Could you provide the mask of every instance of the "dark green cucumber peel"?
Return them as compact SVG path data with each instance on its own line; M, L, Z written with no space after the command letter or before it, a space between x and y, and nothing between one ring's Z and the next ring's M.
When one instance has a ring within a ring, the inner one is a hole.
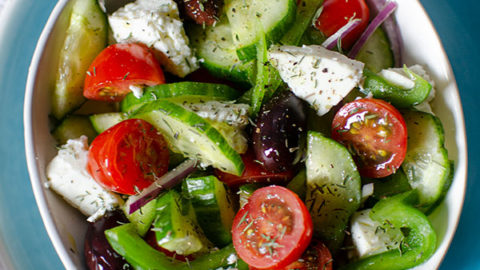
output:
M157 100L146 104L137 110L131 117L143 119L149 122L157 128L164 136L171 150L175 152L180 153L187 157L196 158L205 165L212 165L216 168L234 174L239 175L243 172L244 166L243 162L239 154L231 147L223 136L205 120L193 112L186 109L181 106L167 100Z
M176 82L178 83L161 84L144 88L144 94L138 99L133 93L129 93L123 100L121 103L121 110L124 112L131 112L140 107L146 103L162 98L171 99L182 102L183 101L193 102L198 100L198 102L212 100L233 100L239 97L240 93L236 90L226 85L221 84L194 82Z

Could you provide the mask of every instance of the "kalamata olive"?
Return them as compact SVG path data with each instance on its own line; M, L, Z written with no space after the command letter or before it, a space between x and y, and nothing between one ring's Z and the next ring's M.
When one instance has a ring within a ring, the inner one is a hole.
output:
M103 231L118 226L122 223L128 222L122 212L118 211L114 212L109 212L104 216L93 223L89 223L85 239L84 250L85 258L87 267L91 270L130 269L129 265L120 255L115 252L108 242Z
M216 22L218 18L218 14L220 9L223 4L223 0L174 0L178 3L179 8L182 12L196 23L199 24L212 25Z
M284 91L279 95L274 97L267 103L263 106L261 111L258 116L256 126L253 132L253 142L255 154L258 161L262 162L265 168L275 172L279 172L291 169L293 163L299 148L299 140L306 130L306 116L304 103L290 91Z

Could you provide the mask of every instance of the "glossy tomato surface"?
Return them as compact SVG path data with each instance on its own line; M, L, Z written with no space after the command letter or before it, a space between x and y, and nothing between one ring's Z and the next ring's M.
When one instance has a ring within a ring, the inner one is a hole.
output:
M352 155L358 167L360 174L367 177L378 178L384 177L394 173L400 166L405 157L407 145L407 131L405 122L402 116L398 110L390 104L382 100L370 98L365 98L348 103L341 108L335 116L332 125L332 138L346 146L349 151Z
M342 48L347 49L351 47L367 27L369 20L370 12L364 0L325 0L322 6L323 7L322 11L315 24L315 27L328 37L334 34L351 20L356 19L360 19L360 23L341 40Z
M294 177L294 172L292 169L279 172L273 172L265 168L261 162L257 160L253 151L250 147L246 153L241 156L244 164L245 168L241 176L237 176L232 174L226 173L219 170L215 170L215 174L217 175L218 179L225 183L229 186L235 187L243 184L250 183L274 183L279 184L286 183Z
M87 167L88 171L96 181L104 187L115 192L132 195L137 193L151 184L156 178L161 176L168 171L169 153L166 142L161 134L149 123L143 120L137 119L130 119L121 122L98 135L93 141L89 149Z
M327 246L321 242L317 240L313 239L306 251L303 254L300 259L296 261L284 268L284 270L333 270L333 261L332 256Z
M159 63L146 45L134 43L130 43L124 44L120 43L111 45L106 48L94 59L87 72L84 85L84 96L89 99L105 101L120 101L127 94L131 91L130 87L133 86L141 87L146 85L150 86L165 83L164 75Z
M289 189L278 186L268 186L257 190L252 194L247 203L235 216L232 226L232 237L234 246L240 258L252 267L259 269L280 269L288 265L298 259L308 246L312 237L313 227L310 215L305 205L297 195Z

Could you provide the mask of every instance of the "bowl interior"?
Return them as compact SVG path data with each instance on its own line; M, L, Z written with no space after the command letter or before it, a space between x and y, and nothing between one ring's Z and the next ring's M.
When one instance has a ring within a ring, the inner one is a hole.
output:
M45 168L56 153L55 143L50 134L49 118L51 89L53 89L60 48L63 40L68 19L68 11L71 7L68 0L60 0L51 15L40 38L30 67L25 98L25 142L28 167L36 200L47 231L58 254L67 269L84 268L83 255L83 245L87 222L85 217L66 203L61 198L45 187L46 179ZM449 152L449 158L455 162L455 173L452 185L444 201L429 217L437 232L439 242L437 251L427 262L416 269L431 269L439 266L453 237L459 218L465 193L467 160L465 130L462 110L458 90L451 68L440 41L427 15L418 0L402 0L395 15L400 28L404 43L404 60L407 65L418 64L424 65L436 83L437 94L433 104L433 110L441 120L445 130L446 146Z

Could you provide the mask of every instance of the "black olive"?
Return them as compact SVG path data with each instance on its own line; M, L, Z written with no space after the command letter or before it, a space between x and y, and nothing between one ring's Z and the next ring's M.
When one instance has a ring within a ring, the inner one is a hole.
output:
M118 211L105 213L107 214L93 223L89 223L85 239L84 248L85 259L88 269L93 270L100 270L131 269L128 263L120 255L115 252L108 242L105 236L104 231L122 224L128 222L122 212Z
M265 168L273 172L280 172L292 169L293 164L298 151L300 138L306 133L306 116L304 103L290 91L283 91L282 93L274 97L267 103L262 108L258 116L256 126L253 132L253 144L256 157L263 164Z

